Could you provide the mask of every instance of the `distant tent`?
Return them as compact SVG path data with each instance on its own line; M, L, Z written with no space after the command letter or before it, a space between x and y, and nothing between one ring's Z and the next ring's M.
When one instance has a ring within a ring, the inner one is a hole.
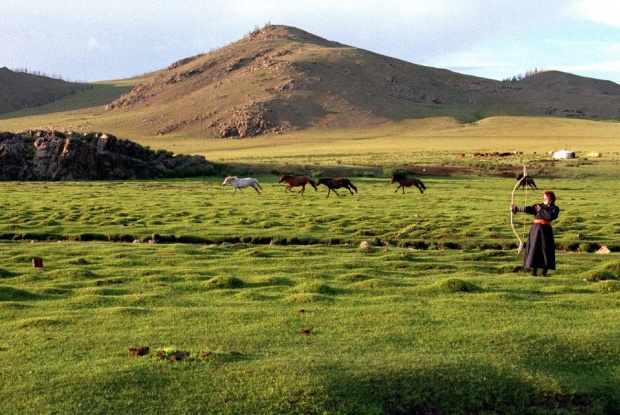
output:
M568 159L577 158L576 153L567 149L562 149L564 150L557 151L553 153L553 159Z

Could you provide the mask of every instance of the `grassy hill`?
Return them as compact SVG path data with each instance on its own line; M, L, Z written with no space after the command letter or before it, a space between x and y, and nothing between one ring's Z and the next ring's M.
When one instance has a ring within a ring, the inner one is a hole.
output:
M0 70L0 113L7 113L25 108L38 107L61 99L74 94L80 91L91 88L88 84L75 83L53 78L21 72L14 72L3 66Z

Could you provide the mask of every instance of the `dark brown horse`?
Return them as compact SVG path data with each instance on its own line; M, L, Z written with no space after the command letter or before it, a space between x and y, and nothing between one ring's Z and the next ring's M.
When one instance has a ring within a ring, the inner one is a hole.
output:
M352 196L354 194L352 188L357 194L357 189L348 178L321 178L316 182L317 186L322 184L328 187L328 191L327 198L332 190L333 192L339 196L335 189L344 188L348 189Z
M519 185L523 187L522 188L524 191L526 187L528 184L532 190L538 190L538 189L534 181L531 177L526 175L524 178L523 173L520 173L517 178L517 181L521 181Z
M402 193L405 194L405 187L416 186L422 194L426 188L422 181L420 179L412 178L408 178L401 174L394 174L391 178L390 184L396 182L400 185L396 188L395 193L402 187Z
M285 190L285 193L293 188L291 187L296 187L301 186L302 188L298 193L302 195L305 191L306 184L310 184L316 191L317 189L315 182L307 177L301 176L281 175L277 183L287 182L287 186Z

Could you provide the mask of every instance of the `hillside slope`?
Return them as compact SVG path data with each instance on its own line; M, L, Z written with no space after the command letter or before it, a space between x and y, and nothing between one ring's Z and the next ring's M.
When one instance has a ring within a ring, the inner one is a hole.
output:
M40 106L59 100L64 97L71 95L91 86L85 84L75 83L37 75L20 72L14 72L3 66L0 70L0 113L6 113L25 108Z
M464 123L495 115L548 115L591 119L620 118L620 86L614 83L589 79L559 72L542 72L514 83L496 81L418 65L326 40L295 28L284 26L267 26L227 46L209 53L181 60L151 75L150 79L109 105L108 110L133 115L154 134L161 135L179 131L216 137L246 137L260 134L304 129L371 125L411 118L435 116L451 116Z

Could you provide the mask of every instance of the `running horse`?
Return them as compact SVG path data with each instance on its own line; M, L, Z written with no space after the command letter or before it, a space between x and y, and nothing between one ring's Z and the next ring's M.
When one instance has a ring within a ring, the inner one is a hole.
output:
M402 174L394 174L391 178L390 184L396 182L400 185L396 188L395 193L401 188L404 195L405 191L405 187L416 186L422 194L426 188L422 181L416 178L408 178Z
M526 175L524 177L523 173L520 173L517 177L517 181L520 182L519 186L522 186L523 190L529 185L532 190L538 190L538 189L534 181L530 176Z
M329 197L331 191L332 191L339 196L335 189L344 188L348 189L352 196L354 194L352 188L357 194L357 189L348 178L321 178L317 181L316 185L324 185L328 187L328 192L327 197Z
M259 189L263 189L257 179L253 178L244 178L240 179L235 176L228 176L223 180L222 186L231 185L234 187L233 196L236 192L238 188L242 195L244 195L242 188L251 187L260 195Z
M316 191L317 189L316 185L314 181L306 177L302 176L283 175L279 177L278 183L286 182L287 184L286 189L285 187L285 192L290 191L292 187L297 187L301 186L302 188L298 193L303 196L306 184L310 184Z

